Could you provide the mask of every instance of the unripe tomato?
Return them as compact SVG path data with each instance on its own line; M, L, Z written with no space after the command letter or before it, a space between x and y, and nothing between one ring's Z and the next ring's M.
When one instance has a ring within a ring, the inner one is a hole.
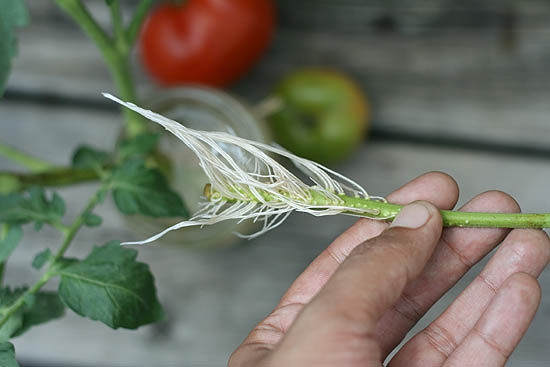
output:
M142 63L153 78L162 85L171 86L187 83L196 83L220 87L225 86L239 78L255 63L265 50L273 35L275 12L272 0L188 0L181 2L165 2L153 9L144 23L140 36L140 52Z
M344 74L330 69L314 68L306 68L291 73L283 78L277 86L272 96L280 101L281 105L280 109L268 117L275 139L281 145L290 151L302 157L326 164L334 163L348 157L364 139L369 126L369 109L367 98L357 83Z

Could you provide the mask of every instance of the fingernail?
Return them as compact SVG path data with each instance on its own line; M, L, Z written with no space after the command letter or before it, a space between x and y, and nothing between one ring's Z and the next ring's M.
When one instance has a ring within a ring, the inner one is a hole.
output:
M427 222L430 217L430 213L428 209L424 205L417 203L413 203L404 207L399 213L389 227L401 227L415 229L420 227L427 223Z

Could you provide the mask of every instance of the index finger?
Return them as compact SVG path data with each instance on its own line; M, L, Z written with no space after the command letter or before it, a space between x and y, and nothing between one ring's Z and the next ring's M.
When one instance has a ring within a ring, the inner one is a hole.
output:
M290 304L304 304L310 301L326 283L338 267L357 245L377 236L389 226L384 222L365 219L359 219L356 223L342 234L309 265L306 269L294 282L282 298L278 307L283 307ZM440 209L453 209L458 199L458 184L449 176L440 172L430 172L416 178L387 196L389 202L403 205L417 200L421 200L430 202Z

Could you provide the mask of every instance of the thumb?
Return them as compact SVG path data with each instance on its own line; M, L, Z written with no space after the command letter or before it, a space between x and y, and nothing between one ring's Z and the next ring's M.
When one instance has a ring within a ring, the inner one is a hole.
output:
M404 207L387 230L380 235L361 244L354 249L315 298L307 305L290 330L282 344L294 338L294 342L305 341L308 337L323 338L322 334L346 333L346 325L360 326L362 332L372 333L378 321L385 311L395 303L408 283L419 275L430 257L440 237L442 229L442 220L439 210L430 203L418 201ZM358 330L354 327L352 331L355 335ZM310 332L317 329L316 333Z

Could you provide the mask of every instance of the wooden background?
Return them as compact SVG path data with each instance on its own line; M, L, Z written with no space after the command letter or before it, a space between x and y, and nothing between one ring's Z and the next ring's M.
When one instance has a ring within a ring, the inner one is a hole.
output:
M550 204L547 193L550 174L550 4L542 0L512 1L444 1L278 0L279 28L270 50L254 70L233 88L234 93L253 103L265 98L276 81L286 72L303 65L333 66L348 72L358 79L369 95L373 106L373 133L358 153L336 168L382 196L423 172L440 169L454 176L461 186L461 204L483 190L496 188L514 194L525 212L547 212ZM355 220L344 217L319 219L295 214L280 228L242 246L216 251L192 251L173 246L155 246L140 248L140 259L150 264L157 281L160 297L167 310L167 321L135 331L112 331L103 325L79 318L69 311L66 318L34 329L14 342L22 366L221 366L255 323L269 312L292 281L325 246ZM83 142L108 149L118 136L118 109L100 97L100 92L114 90L95 47L48 1L34 1L30 3L32 24L20 32L19 51L4 99L0 101L0 139L60 164L65 164L72 149ZM530 330L511 360L510 366L548 366L550 362L550 274L547 269L540 277L544 292L543 303ZM39 275L29 267L33 255L45 246L55 247L60 240L54 231L28 232L8 268L8 283L32 282ZM70 252L71 256L85 255L92 245L115 239L133 238L127 224L108 203L100 209L105 224L99 229L83 229ZM62 190L72 216L81 207L94 186L84 185ZM476 267L417 325L417 331L435 317L480 269ZM144 95L155 89L136 63L140 92ZM107 19L103 0L90 0L85 2L101 19ZM0 168L15 168L8 161L0 159ZM130 10L137 2L125 1L124 5Z

